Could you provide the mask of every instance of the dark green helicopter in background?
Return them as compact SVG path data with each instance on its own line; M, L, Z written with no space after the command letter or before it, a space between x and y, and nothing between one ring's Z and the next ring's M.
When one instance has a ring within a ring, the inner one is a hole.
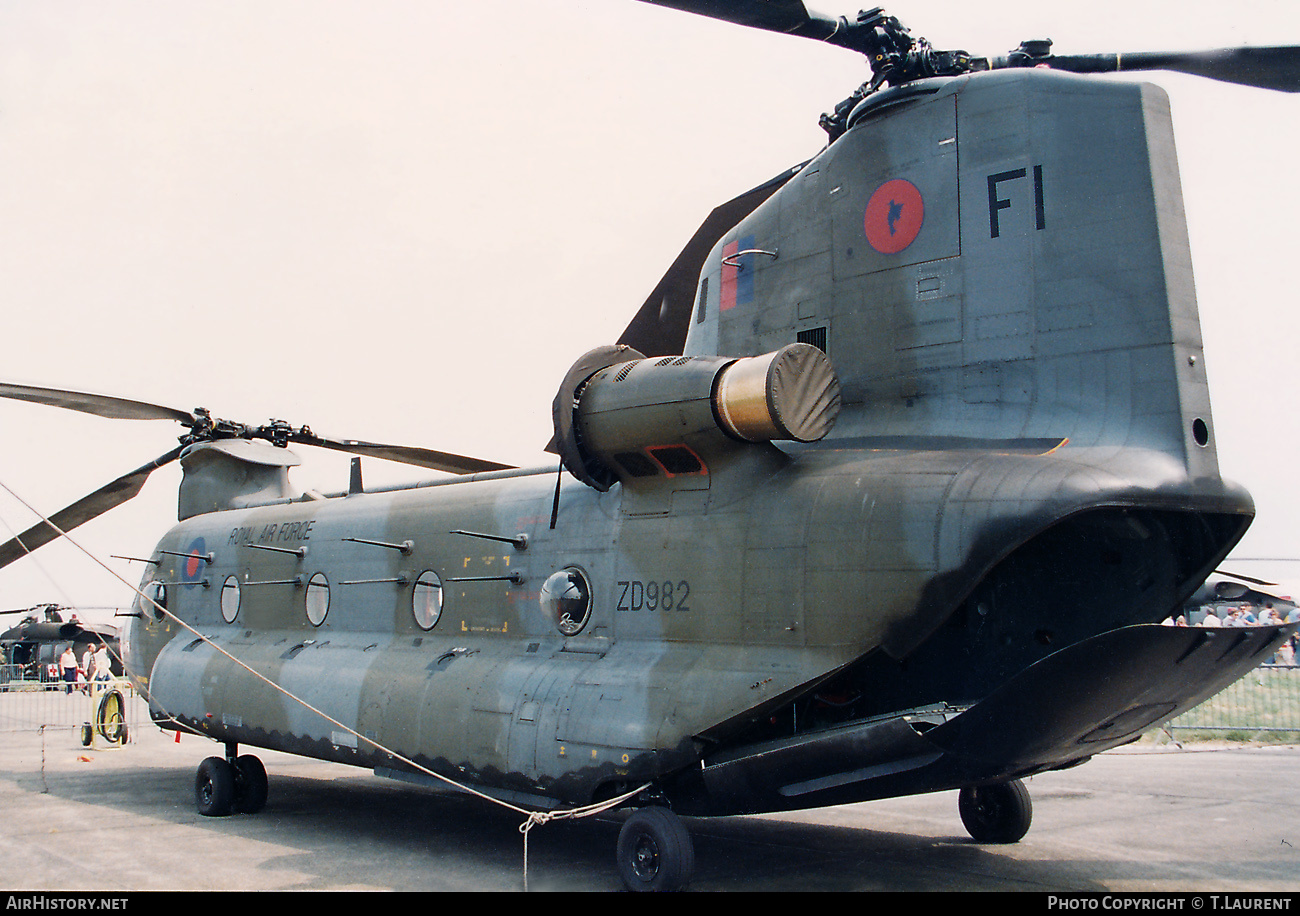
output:
M128 669L161 727L203 733L225 747L199 767L195 794L202 814L257 811L267 802L266 770L241 744L352 764L418 783L446 777L523 808L552 811L628 796L617 864L630 889L674 889L690 880L692 842L678 818L800 809L957 788L962 821L980 842L1016 842L1032 817L1022 777L1075 765L1180 714L1259 664L1291 633L1287 626L1224 631L1163 627L1241 538L1255 513L1248 493L1220 478L1168 102L1158 87L1088 79L1087 72L1168 69L1285 92L1300 89L1298 49L1245 49L1197 54L1054 56L1048 41L1028 41L1001 59L933 49L878 8L849 19L810 14L798 0L699 0L658 4L862 52L874 76L823 119L830 143L815 157L713 211L616 344L581 355L558 387L551 446L562 467L522 469L426 449L326 438L279 421L257 428L160 405L46 388L0 385L1 395L115 418L176 420L187 428L180 445L0 547L1 566L134 495L156 467L180 461L179 523L156 546L122 647ZM358 468L348 492L328 495L290 489L291 442L395 460L459 475L433 484L366 490Z
M28 608L0 611L0 617L23 615L21 621L0 631L0 682L7 682L11 679L24 679L38 681L54 681L58 679L57 668L60 655L65 648L72 648L77 659L81 659L87 648L93 650L102 645L107 647L113 676L123 675L117 627L79 621L76 610L50 604Z

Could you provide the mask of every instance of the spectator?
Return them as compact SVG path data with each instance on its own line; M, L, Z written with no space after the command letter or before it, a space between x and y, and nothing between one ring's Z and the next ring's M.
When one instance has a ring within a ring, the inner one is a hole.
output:
M60 657L59 666L65 686L65 693L71 694L76 684L78 669L76 657L71 646L66 646Z
M106 644L101 643L94 656L94 679L97 681L107 681L111 679L110 662L109 656Z

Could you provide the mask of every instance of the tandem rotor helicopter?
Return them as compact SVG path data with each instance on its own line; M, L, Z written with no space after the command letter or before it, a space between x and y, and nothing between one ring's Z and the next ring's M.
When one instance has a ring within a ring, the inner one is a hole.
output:
M680 817L787 811L956 788L960 818L977 842L1015 843L1031 826L1025 779L1126 743L1209 697L1265 659L1293 627L1220 630L1162 627L1243 536L1255 513L1249 493L1220 477L1168 102L1155 85L1092 79L1095 72L1173 70L1269 90L1300 91L1300 49L1275 48L1172 54L1058 56L1044 39L992 58L933 48L880 8L837 19L808 11L800 0L672 0L658 5L838 46L866 56L872 78L822 117L828 144L813 157L714 210L615 343L578 355L553 399L553 465L529 469L423 448L324 437L279 420L258 427L143 401L18 384L0 384L1 396L119 419L176 421L186 430L177 446L0 546L1 567L133 497L157 467L182 466L177 522L151 554L122 647L128 670L161 727L202 734L224 747L198 767L195 802L205 816L259 811L268 799L268 775L250 746L352 764L416 784L451 780L523 810L557 813L605 802L631 808L615 852L621 879L630 890L676 890L690 881L694 847ZM346 493L297 492L289 484L296 444L450 472L436 483L366 488L358 466ZM1102 185L1115 200L1103 212L1091 204Z

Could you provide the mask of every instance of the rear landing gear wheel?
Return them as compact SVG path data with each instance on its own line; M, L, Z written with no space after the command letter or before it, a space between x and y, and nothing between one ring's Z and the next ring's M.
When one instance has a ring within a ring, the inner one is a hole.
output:
M247 814L255 814L262 810L266 803L268 795L268 781L265 769L259 758L253 755L240 755L233 761L235 784L233 807L235 811Z
M212 817L223 817L232 813L235 796L235 776L233 767L225 759L218 757L209 757L201 763L196 774L195 787L196 807L200 815Z
M635 811L625 823L620 833L617 846L617 861L620 876L627 890L668 892L680 890L688 884L694 868L693 841L678 817L665 808L647 807Z
M970 835L978 842L1004 844L1017 842L1028 832L1032 818L1032 805L1028 791L1021 780L1018 779L989 785L963 788L959 795L959 812L963 823Z

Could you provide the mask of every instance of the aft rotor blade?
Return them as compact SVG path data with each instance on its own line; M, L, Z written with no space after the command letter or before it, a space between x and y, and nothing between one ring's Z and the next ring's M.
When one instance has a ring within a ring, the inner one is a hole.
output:
M1052 68L1079 73L1100 72L1133 72L1153 70L1174 71L1240 85L1286 92L1300 92L1300 47L1287 46L1283 47L1246 47L1193 52L1139 52L1133 53L1065 56L1054 56L1043 63Z
M53 515L0 546L0 568L9 564L75 528L136 496L151 473L179 457L184 446L178 447L154 460L120 477Z
M132 419L137 420L168 419L187 424L194 422L194 417L191 412L156 404L98 394L6 383L0 383L0 397L31 402L78 411L112 419Z
M836 20L809 12L801 0L643 0L653 4L741 25L770 31L825 38L819 32L829 33L834 31Z
M803 168L802 162L761 185L715 208L701 225L625 329L617 342L631 347L646 356L678 355L683 351L695 300L696 288L704 262L719 239L753 211Z
M352 440L329 439L308 433L294 433L288 440L298 444L305 444L367 457L371 457L456 474L467 474L514 469L514 466L482 459L413 446L393 445Z

